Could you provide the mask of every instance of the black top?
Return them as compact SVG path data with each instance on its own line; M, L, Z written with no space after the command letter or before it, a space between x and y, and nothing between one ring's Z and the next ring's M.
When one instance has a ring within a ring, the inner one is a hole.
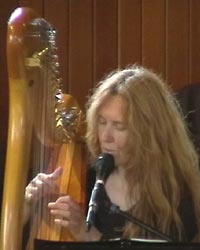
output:
M126 222L126 218L122 215L118 213L110 213L108 209L109 199L104 191L101 197L101 201L98 204L98 210L96 214L95 221L95 226L102 234L102 239L105 240L119 238L121 238L122 234L122 229ZM179 214L185 229L183 242L190 242L194 237L198 231L195 216L193 205L190 195L186 192L184 197L181 202L179 209ZM88 176L88 198L89 200L95 181L95 171L90 168ZM176 241L177 241L177 231L172 229L171 235L169 237Z

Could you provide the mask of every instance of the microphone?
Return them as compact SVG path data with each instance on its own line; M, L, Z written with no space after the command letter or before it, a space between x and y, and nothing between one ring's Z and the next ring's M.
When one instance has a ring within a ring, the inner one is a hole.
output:
M89 203L87 216L86 219L87 231L89 231L91 227L94 223L95 218L97 210L98 210L98 205L99 199L101 195L104 190L104 185L106 180L113 170L114 168L114 159L112 155L107 153L102 153L97 159L96 164L95 162L96 177L96 181L92 191Z

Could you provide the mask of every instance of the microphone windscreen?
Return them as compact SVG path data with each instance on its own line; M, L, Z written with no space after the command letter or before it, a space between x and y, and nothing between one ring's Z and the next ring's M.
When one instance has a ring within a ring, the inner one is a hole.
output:
M107 153L103 153L99 155L95 164L96 175L98 179L101 179L105 181L114 169L115 165L114 163L114 159L112 155Z

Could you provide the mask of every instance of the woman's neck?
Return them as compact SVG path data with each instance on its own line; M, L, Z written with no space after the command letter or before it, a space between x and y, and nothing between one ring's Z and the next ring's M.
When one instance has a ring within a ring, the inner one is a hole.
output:
M124 210L128 210L129 208L128 202L127 200L128 194L128 190L127 183L125 177L125 173L124 169L118 168L108 177L105 187L107 194L111 201L111 202L120 207L120 209Z

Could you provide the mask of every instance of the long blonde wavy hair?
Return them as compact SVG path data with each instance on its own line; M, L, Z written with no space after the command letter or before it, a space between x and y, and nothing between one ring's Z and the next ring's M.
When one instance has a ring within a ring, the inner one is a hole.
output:
M121 70L119 69L111 73L98 84L88 102L87 109L87 130L86 139L89 151L94 160L101 153L99 144L97 127L98 112L102 104L112 95L120 95L127 103L126 118L130 135L130 140L128 146L131 153L131 158L130 162L126 167L126 178L128 185L128 197L131 204L134 204L135 194L134 188L137 184L139 188L139 198L136 204L132 206L129 212L134 216L151 226L166 234L170 234L172 227L175 227L179 240L182 239L184 230L178 210L181 200L186 190L189 192L194 207L198 228L200 224L200 180L198 156L195 150L178 103L169 86L156 74L152 71L137 65L132 66ZM124 229L124 238L137 237L144 236L141 228L131 223L127 223ZM146 237L152 237L152 235L146 235Z

